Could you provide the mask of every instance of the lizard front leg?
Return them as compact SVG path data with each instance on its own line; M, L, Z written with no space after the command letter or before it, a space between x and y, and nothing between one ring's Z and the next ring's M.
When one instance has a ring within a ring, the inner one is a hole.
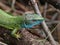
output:
M17 33L18 29L14 29L11 34L12 36L16 38L20 38L21 36L21 34Z

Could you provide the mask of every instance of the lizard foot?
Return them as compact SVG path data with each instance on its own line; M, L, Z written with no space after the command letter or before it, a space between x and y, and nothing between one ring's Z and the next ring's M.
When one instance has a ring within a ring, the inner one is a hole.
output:
M23 35L18 32L19 33L15 34L17 39L23 37L21 36Z
M12 34L13 37L18 39L22 37L23 36L19 33L15 34Z

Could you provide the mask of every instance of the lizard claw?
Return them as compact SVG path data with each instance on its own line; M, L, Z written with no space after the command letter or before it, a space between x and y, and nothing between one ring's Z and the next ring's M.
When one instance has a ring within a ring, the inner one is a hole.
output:
M18 39L22 37L22 36L19 32L16 34L12 34L12 36Z
M17 39L22 37L22 35L18 32L19 33L15 34Z

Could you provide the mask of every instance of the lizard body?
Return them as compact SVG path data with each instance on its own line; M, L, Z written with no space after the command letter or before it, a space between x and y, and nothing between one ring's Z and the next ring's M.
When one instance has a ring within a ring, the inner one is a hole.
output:
M13 30L12 31L11 35L14 37L19 38L20 36L19 35L21 34L16 34L19 29L24 28L32 28L34 26L39 24L40 23L44 20L43 18L36 14L26 14L22 16L13 16L8 14L2 10L0 8L0 26L2 26L6 28Z

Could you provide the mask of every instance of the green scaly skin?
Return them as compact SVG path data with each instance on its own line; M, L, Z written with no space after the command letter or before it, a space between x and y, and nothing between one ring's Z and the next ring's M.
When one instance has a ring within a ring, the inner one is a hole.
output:
M21 25L25 21L27 22L28 21L29 22L30 20L43 20L43 18L41 18L41 16L34 14L33 15L28 14L28 15L25 15L25 16L13 16L6 13L7 13L0 9L0 26L7 28L7 29L11 29L12 31L11 35L16 38L20 38L20 34L17 33L18 30L22 28ZM30 17L31 16L31 18ZM30 16L29 16L30 15ZM16 33L17 33L17 34Z
M24 21L24 18L21 16L12 16L6 13L0 9L0 26L13 30L12 31L11 35L14 37L19 38L21 37L19 35L21 34L16 34L19 29L21 28L20 24Z

